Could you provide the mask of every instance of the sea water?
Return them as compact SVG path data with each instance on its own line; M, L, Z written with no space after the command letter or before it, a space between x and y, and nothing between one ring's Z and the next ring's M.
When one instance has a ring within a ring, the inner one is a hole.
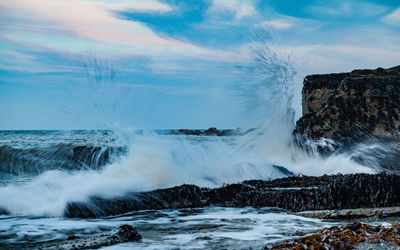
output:
M217 187L227 183L235 183L250 179L259 179L270 180L288 175L273 166L277 164L296 174L304 173L318 175L328 173L374 172L375 170L358 165L342 155L336 156L326 159L320 159L299 154L287 158L259 151L255 144L251 147L243 147L243 140L247 137L260 136L259 130L256 135L208 136L173 135L168 130L131 132L129 137L126 133L111 131L0 131L0 206L10 214L0 216L0 245L11 247L18 243L39 242L64 239L71 234L82 236L115 232L120 224L128 223L136 227L143 236L143 241L139 243L128 243L117 246L155 249L164 248L208 248L212 247L231 248L261 248L263 244L269 243L292 237L296 231L312 231L335 223L291 215L282 210L267 208L231 208L213 207L207 208L152 211L141 211L119 216L91 219L70 219L62 217L65 207L69 201L86 201L93 195L108 198L122 195L127 192L138 192L184 184L194 184L204 187Z

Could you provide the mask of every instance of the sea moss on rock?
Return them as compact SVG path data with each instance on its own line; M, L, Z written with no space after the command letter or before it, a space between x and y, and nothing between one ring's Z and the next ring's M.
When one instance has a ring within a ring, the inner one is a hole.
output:
M375 244L386 243L391 243L395 247L400 247L400 223L393 222L391 227L387 228L382 226L374 226L356 222L342 226L334 226L330 228L321 230L314 234L291 241L285 241L279 244L271 246L267 246L263 249L334 249L332 250L341 249L355 249L358 243L366 242Z

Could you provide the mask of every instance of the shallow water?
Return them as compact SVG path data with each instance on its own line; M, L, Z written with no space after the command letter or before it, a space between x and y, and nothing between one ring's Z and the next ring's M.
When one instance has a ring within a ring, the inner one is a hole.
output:
M259 249L265 244L291 238L296 231L311 231L338 224L338 222L327 222L288 214L282 210L270 208L234 208L210 207L209 208L147 211L141 211L119 216L94 219L72 219L56 217L0 216L0 241L3 246L15 246L19 244L64 239L69 235L73 234L77 236L91 236L99 234L116 232L119 225L127 223L136 227L143 237L143 241L136 243L126 243L106 248L108 249L131 248L142 249L191 249L224 248L235 249L239 248L246 249L252 248Z

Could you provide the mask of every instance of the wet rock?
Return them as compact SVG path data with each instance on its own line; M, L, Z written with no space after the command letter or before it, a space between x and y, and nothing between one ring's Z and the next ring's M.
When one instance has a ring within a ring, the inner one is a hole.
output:
M287 241L271 246L267 246L263 249L343 249L368 249L373 244L380 244L376 247L371 249L382 249L381 246L389 246L389 248L383 247L385 249L391 248L390 245L396 249L400 246L400 223L393 222L391 227L387 228L382 226L374 226L357 222L356 222L342 226L336 226L318 231L318 233L291 241ZM365 244L361 245L366 248L358 248L357 246L360 242ZM370 243L366 244L364 242Z
M10 246L10 249L97 249L103 247L110 246L122 243L129 242L135 242L141 240L142 236L138 233L136 229L130 225L125 224L120 226L118 232L113 234L92 236L86 237L79 237L75 235L70 235L64 240L56 240L47 242L31 244L27 244L23 243Z
M329 138L347 144L357 141L374 140L400 140L399 125L400 127L400 77L396 74L399 72L400 66L388 69L379 68L375 70L356 70L350 73L331 74L323 75L313 75L305 77L302 95L303 115L297 123L294 133L316 140L323 138Z
M294 173L290 171L286 168L282 166L274 165L271 166L277 171L281 173L286 176L292 176L296 175Z
M185 185L164 189L160 189L148 192L130 193L122 197L107 199L100 197L91 197L89 202L69 202L65 210L65 217L95 217L113 215L139 210L152 209L186 208L203 207L213 205L231 207L243 207L247 206L258 207L276 207L295 212L311 210L333 210L400 206L400 176L383 174L376 175L360 174L352 175L336 175L316 177L309 176L281 178L272 181L252 180L236 184L232 184L213 189L207 188L202 188L192 185Z
M382 207L378 208L363 208L353 209L331 210L325 210L309 211L299 212L295 214L305 217L324 219L343 220L362 218L368 218L372 217L377 218L400 217L400 207Z
M9 213L7 210L1 207L0 208L0 215L8 215Z
M117 233L119 237L122 242L127 242L140 240L142 238L140 234L137 232L135 228L128 224L124 224L120 226L119 229L118 233Z
M303 116L297 121L294 132L297 144L306 151L313 152L314 148L310 147L309 141L318 141L329 138L335 142L332 147L318 148L317 152L323 155L329 155L340 150L345 151L359 143L384 143L394 150L390 154L398 163L400 152L400 80L399 74L400 66L387 69L379 68L375 70L355 70L349 73L345 73L307 76L304 80L302 95ZM378 157L377 162L384 169L400 171L400 166L387 165L386 157ZM376 157L372 153L370 157Z
M129 193L123 196L110 199L95 196L90 198L90 202L72 202L68 203L65 212L65 216L70 217L79 217L84 218L93 217L97 217L120 214L133 211L152 209L169 209L186 208L203 207L207 205L207 200L204 196L201 189L194 185L183 185L181 186L164 189L160 189L148 192L134 193Z

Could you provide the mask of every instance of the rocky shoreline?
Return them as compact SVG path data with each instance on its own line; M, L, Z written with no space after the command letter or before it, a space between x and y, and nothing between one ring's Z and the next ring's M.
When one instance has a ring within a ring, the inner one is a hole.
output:
M241 183L227 185L213 189L200 187L193 185L185 185L145 192L133 192L122 196L109 199L93 196L86 202L69 202L63 214L67 217L90 218L121 214L133 211L153 209L167 209L190 208L212 206L235 207L275 207L285 209L292 212L297 212L313 210L334 210L364 208L391 207L400 206L400 175L384 174L371 175L367 174L353 174L349 175L327 175L319 177L305 176L288 177L270 181L258 180L245 181Z

